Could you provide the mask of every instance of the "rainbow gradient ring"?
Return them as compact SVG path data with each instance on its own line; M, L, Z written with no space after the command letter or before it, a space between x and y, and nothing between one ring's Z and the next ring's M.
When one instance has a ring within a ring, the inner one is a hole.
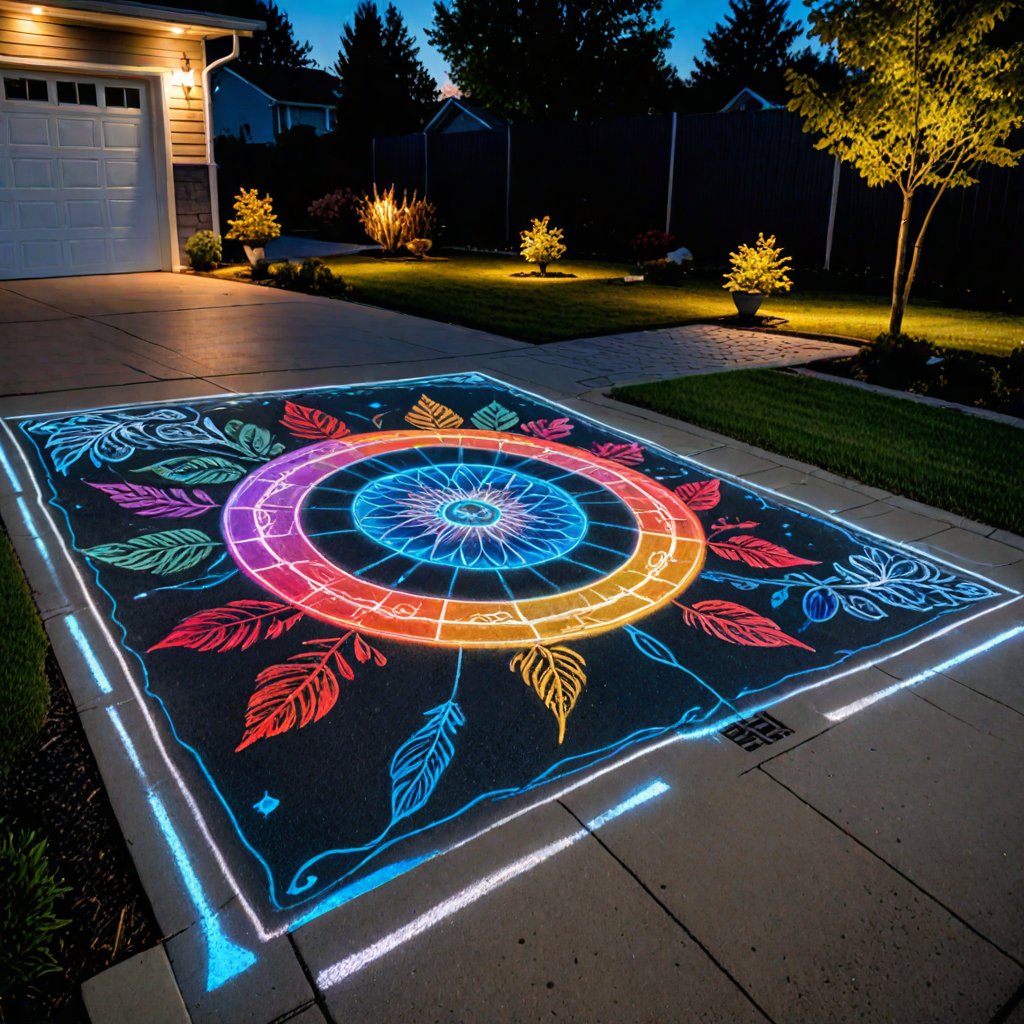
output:
M264 589L320 620L390 639L435 645L487 648L518 647L569 640L614 629L655 611L683 591L701 571L706 551L704 532L694 514L676 494L639 472L557 442L495 432L450 430L410 430L358 435L316 443L271 460L241 481L226 502L221 520L228 549L241 570ZM461 448L547 462L602 486L623 503L636 521L636 546L619 567L592 583L551 595L518 600L473 601L422 595L390 588L359 578L331 561L305 534L301 521L302 504L327 478L359 462L414 448Z

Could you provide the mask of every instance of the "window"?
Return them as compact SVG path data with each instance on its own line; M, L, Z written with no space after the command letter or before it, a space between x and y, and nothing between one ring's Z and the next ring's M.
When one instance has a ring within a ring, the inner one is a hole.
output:
M9 100L23 100L45 102L49 100L47 82L43 80L26 78L12 78L4 77L4 90L5 98Z
M141 105L141 96L139 88L121 87L109 87L105 88L105 103L108 108L124 108L139 109Z
M57 99L59 104L97 106L97 93L95 84L69 81L57 81Z

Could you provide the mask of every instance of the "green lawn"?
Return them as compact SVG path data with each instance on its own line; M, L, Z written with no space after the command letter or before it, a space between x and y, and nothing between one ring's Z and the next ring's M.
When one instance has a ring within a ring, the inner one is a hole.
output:
M878 395L845 385L773 370L753 370L692 377L613 389L613 396L834 472L994 526L1024 534L1024 430L947 409L931 407L901 398Z
M628 285L606 283L631 271L628 266L594 261L560 262L553 269L577 275L575 279L514 278L510 275L528 268L520 259L456 254L449 259L420 262L390 262L372 258L342 257L327 262L354 287L357 300L446 322L457 323L524 340L542 342L652 328L733 316L735 311L729 294L713 279L690 279L680 286ZM798 274L795 293L771 298L762 309L763 314L787 318L784 330L872 339L888 326L888 304L877 296L800 291ZM926 336L935 343L1001 354L1024 342L1024 317L944 307L924 300L914 300L905 320L905 332Z

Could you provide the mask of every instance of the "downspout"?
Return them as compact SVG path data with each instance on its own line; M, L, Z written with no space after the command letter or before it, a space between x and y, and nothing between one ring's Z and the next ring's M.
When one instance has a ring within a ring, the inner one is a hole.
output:
M232 48L230 53L209 64L205 64L202 76L202 82L204 105L206 162L208 166L212 229L215 234L220 234L219 207L219 195L216 168L214 161L213 142L212 94L210 86L210 73L226 63L236 59L240 53L240 36L235 30L232 34Z

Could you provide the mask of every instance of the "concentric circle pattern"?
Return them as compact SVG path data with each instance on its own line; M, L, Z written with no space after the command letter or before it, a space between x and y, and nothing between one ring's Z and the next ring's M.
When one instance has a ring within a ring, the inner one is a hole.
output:
M458 463L416 468L371 481L358 492L353 503L353 517L356 527L383 545L416 560L471 570L502 570L540 564L571 552L587 532L587 520L580 506L561 488L523 473L493 466Z
M701 569L705 548L704 533L692 512L675 494L643 474L570 446L525 436L487 432L415 430L374 433L317 443L272 460L242 480L223 509L224 536L239 568L268 591L317 618L379 636L422 643L471 647L512 647L566 640L613 629L654 611L683 590Z

